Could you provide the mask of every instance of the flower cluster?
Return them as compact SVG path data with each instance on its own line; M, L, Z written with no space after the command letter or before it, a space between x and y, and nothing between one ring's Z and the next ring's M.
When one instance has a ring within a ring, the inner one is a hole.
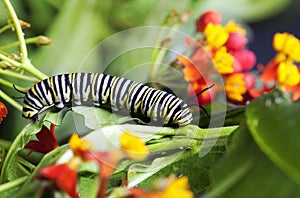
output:
M275 33L273 40L273 48L278 52L274 57L266 66L261 68L262 72L261 78L264 85L262 91L267 90L265 89L270 89L276 85L279 85L284 91L290 95L292 100L298 100L300 97L300 69L297 65L300 61L300 42L294 35L287 33Z
M133 135L128 132L124 132L120 137L120 149L108 151L94 151L90 142L83 140L76 134L72 135L69 141L69 145L70 149L73 153L73 157L68 162L61 164L54 164L41 168L39 179L49 181L53 188L57 190L61 190L67 193L70 197L75 198L79 197L77 189L77 169L80 164L84 162L93 162L98 165L99 169L100 184L98 193L98 197L105 197L107 181L110 176L121 159L125 157L135 160L142 160L146 158L149 152L143 141L138 137ZM36 152L46 153L57 147L58 144L54 136L54 125L50 125L50 131L45 125L37 135L38 140L32 140L24 147Z
M279 33L275 34L273 44L274 48L278 53L269 63L266 67L260 66L262 72L262 76L255 76L250 72L254 67L256 63L256 57L254 53L246 48L247 43L246 32L242 27L232 21L224 25L221 24L222 20L221 15L216 11L206 11L196 22L196 29L202 36L193 51L192 55L188 58L178 54L178 60L183 66L183 73L185 78L191 85L188 89L188 93L192 95L200 92L211 84L217 84L216 88L198 96L198 100L200 104L205 104L210 102L219 90L225 90L228 99L232 102L238 104L244 104L248 101L259 96L263 93L271 90L278 85L285 91L290 94L292 99L296 100L300 98L300 71L296 64L300 59L300 41L292 35L287 33ZM211 69L212 63L217 71L222 77L224 81L224 87L213 81Z
M249 90L253 89L254 85L254 77L249 72L254 66L256 62L256 57L253 52L245 48L247 44L246 31L232 21L230 21L224 26L221 25L221 15L215 11L208 11L199 18L196 23L197 31L201 33L203 36L199 41L199 47L196 48L189 60L181 55L178 56L178 60L183 64L184 68L183 72L186 80L190 82L191 86L189 89L189 93L197 92L197 93L206 87L208 83L214 83L210 76L210 70L207 65L211 62L208 61L211 60L216 68L218 73L225 79L225 88L228 98L233 101L243 102ZM216 91L210 90L210 92L199 95L198 98L201 105L209 102L214 98ZM202 78L206 75L206 79Z

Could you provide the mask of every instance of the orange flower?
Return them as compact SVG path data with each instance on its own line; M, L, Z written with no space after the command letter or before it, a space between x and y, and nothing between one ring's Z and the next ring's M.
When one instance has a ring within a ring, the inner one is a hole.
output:
M130 159L137 160L142 160L146 158L148 156L149 152L148 148L145 146L145 142L144 142L137 136L133 135L128 132L124 132L121 136L120 139L120 143L121 147L125 153Z
M38 140L32 140L23 148L28 149L32 150L27 154L29 155L34 151L36 152L45 154L53 150L59 146L54 133L55 125L53 124L50 125L50 131L44 124L41 130L36 136Z
M0 104L0 124L5 116L6 118L6 116L8 112L6 107L1 101Z
M295 86L286 86L285 89L287 91L292 95L291 99L295 101L300 99L300 84L299 84Z

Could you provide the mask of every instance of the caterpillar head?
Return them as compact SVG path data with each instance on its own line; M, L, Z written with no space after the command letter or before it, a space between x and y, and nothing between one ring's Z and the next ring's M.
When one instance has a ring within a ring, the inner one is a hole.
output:
M38 113L40 112L24 102L22 107L23 107L22 111L22 115L24 118L31 119L34 121L37 121L38 119Z

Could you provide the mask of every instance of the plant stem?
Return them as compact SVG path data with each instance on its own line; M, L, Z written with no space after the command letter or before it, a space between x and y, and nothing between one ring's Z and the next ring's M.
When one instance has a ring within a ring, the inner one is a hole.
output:
M23 158L19 156L18 157L18 162L31 170L33 170L36 166L31 163Z
M18 62L10 58L9 58L0 52L0 59L12 65L13 66L17 67L21 67L22 66L21 63Z
M15 41L15 42L10 43L6 45L1 46L0 49L1 50L3 50L18 46L19 45L19 41ZM33 37L31 38L25 39L25 43L27 44L31 44L32 43L37 44L38 42L39 36L35 37Z
M48 76L33 66L29 60L28 58L27 61L19 68L21 68L26 71L30 73L36 77L41 80L48 78Z
M0 29L0 34L13 27L13 25L12 24L8 24L6 25L1 28Z
M35 82L35 83L39 81L35 78L30 77L16 72L14 72L10 70L4 70L0 68L0 74L1 74L12 77L19 79L24 80L31 82Z
M17 166L20 171L26 175L28 175L29 177L30 173L22 164L18 163L17 162Z
M28 58L28 56L26 44L24 37L24 34L18 18L12 5L9 0L3 0L6 5L7 8L11 16L12 20L13 21L17 36L19 41L21 54L21 62L24 63Z
M5 183L1 185L0 186L0 195L1 193L2 192L3 192L11 188L17 187L17 186L22 184L23 183L27 180L28 176L24 176L24 177L19 178L10 182Z
M16 86L16 89L22 91L22 92L26 92L28 90L24 88L16 85L13 85L12 83L1 78L0 79L0 84L2 84L10 88L15 89Z
M0 98L4 99L4 100L14 107L21 112L22 112L22 106L14 100L1 90L0 91Z

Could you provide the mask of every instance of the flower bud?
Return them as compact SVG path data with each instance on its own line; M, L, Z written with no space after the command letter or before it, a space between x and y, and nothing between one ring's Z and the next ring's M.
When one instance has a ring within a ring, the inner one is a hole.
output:
M238 51L234 51L230 53L234 56L236 62L237 61L240 65L240 66L242 69L242 71L246 71L252 69L255 65L256 61L256 57L254 53L252 51L248 50L242 50Z
M230 33L228 39L225 44L225 46L226 46L228 50L236 51L244 49L247 43L247 39L245 38L246 37L237 32L232 32L234 33Z
M197 21L196 22L196 27L198 32L203 32L207 24L211 23L213 24L217 24L221 23L222 18L219 12L212 10L210 11L208 11L201 15Z

